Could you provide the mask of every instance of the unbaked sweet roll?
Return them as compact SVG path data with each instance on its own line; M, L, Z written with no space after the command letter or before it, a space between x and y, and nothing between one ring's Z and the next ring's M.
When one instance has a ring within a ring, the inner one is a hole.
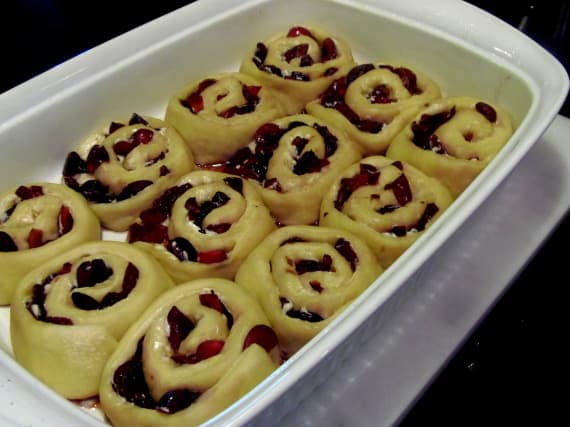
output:
M66 398L83 399L97 395L102 368L125 332L149 304L165 291L175 285L156 260L136 247L123 242L99 241L81 245L52 259L26 275L17 288L11 308L11 340L16 360L31 373Z
M363 159L345 170L337 179L325 196L321 208L320 225L334 227L350 231L364 239L372 249L385 269L390 265L428 228L433 224L452 202L452 198L445 186L434 178L428 176L416 168L402 161L397 161L381 156L372 156Z
M192 154L176 130L159 119L134 114L127 122L111 122L109 126L91 135L78 147L67 155L63 169L63 177L64 183L84 196L105 227L114 231L125 231L138 216L140 212L150 206L153 200L174 182L180 176L194 169Z
M390 158L406 161L420 169L429 175L437 178L449 188L453 196L457 197L490 162L502 147L506 144L513 132L513 126L509 114L501 108L479 99L468 97L457 97L439 100L421 111L417 115L401 132L394 140L386 154Z
M240 71L253 76L263 83L277 91L285 103L287 114L293 114L301 112L306 104L315 98L328 87L332 81L345 74L355 65L350 47L345 41L315 26L293 26L288 31L279 33L263 42L259 42L248 54L241 65Z
M166 109L165 120L174 126L190 147L196 164L212 163L225 161L239 149L248 144L256 129L263 123L285 115L285 111L279 99L267 87L249 75L235 72L215 74L187 86L178 94L170 99Z
M232 279L240 263L263 238L277 226L253 185L239 177L213 171L198 170L185 175L153 202L150 208L142 212L139 219L129 228L128 241L140 246L157 258L177 283L204 277L221 277Z
M10 304L16 285L26 273L55 256L72 248L83 242L101 239L101 229L99 221L82 196L61 184L47 183L33 183L12 188L0 195L0 304Z
M383 271L374 254L362 239L353 234L343 230L319 226L285 226L273 232L253 251L240 268L236 276L236 282L255 296L263 308L278 336L280 344L286 356L290 356L315 336L331 322L333 318L365 290Z
M309 113L326 120L345 130L351 139L358 143L364 155L384 154L390 143L397 134L415 115L418 111L430 102L441 96L439 85L423 73L400 64L376 64L366 63L355 67L346 75L336 80L322 93L318 99L309 103L305 108Z
M100 398L103 411L115 427L196 426L214 416L239 399L274 371L281 362L277 337L256 301L234 283L228 280L211 278L198 280L179 285L156 300L127 333L105 367L100 388Z
M310 115L300 114L286 117L264 124L256 131L252 143L238 152L228 161L218 165L210 165L209 167L251 179L258 187L265 203L281 225L313 224L318 220L320 205L323 196L337 175L345 168L360 158L359 151L343 132Z

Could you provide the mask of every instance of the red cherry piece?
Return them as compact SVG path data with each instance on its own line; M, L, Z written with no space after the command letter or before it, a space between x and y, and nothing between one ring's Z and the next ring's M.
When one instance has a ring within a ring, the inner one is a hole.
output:
M134 223L129 229L128 235L128 239L129 243L140 241L150 243L157 243L162 244L168 241L168 229L165 225L159 224L142 224Z
M250 85L252 86L245 86L244 90L252 97L257 97L261 89L261 86L256 86Z
M324 62L337 58L338 54L336 46L334 42L331 38L326 38L322 43L321 49L322 53L321 58L322 62Z
M211 292L212 293L201 294L199 297L200 303L204 306L215 310L221 313L225 312L223 304L219 298L215 293Z
M117 130L125 126L123 123L117 122L112 121L109 126L108 133L108 134L112 134L113 133Z
M489 122L494 123L496 122L497 118L497 113L493 107L486 103L482 102L479 102L475 105L475 109L486 118Z
M87 158L86 162L86 166L87 172L91 174L95 172L98 167L103 163L109 161L109 155L105 147L100 145L94 145L89 152Z
M225 342L222 340L208 340L200 343L196 351L196 355L200 360L204 360L214 356L220 353L224 346Z
M123 140L116 142L113 146L113 150L116 155L125 156L129 154L135 147L135 145L130 142L125 140Z
M314 38L312 34L307 28L300 26L291 27L287 34L287 37L297 37L303 35L313 38Z
M399 206L404 206L410 202L413 197L409 182L405 175L401 174L395 180L390 183L386 184L384 188L387 190L392 190L398 202Z
M43 190L41 186L39 186L33 185L29 187L23 186L19 186L16 191L15 194L23 200L27 200L33 198L43 195Z
M145 224L159 224L166 220L168 216L164 211L158 208L150 208L140 213L141 221Z
M211 251L202 252L198 254L198 262L206 264L209 264L221 262L227 259L227 254L225 250L221 249L209 250Z
M72 229L74 222L73 216L71 214L70 210L66 205L62 205L59 212L58 219L58 234L59 236L63 235L67 233Z
M136 144L146 144L150 143L153 138L154 134L154 131L150 129L146 128L141 128L134 132L130 139Z
M319 293L322 293L324 289L323 288L320 282L315 280L313 280L309 282L309 283L312 289Z
M34 248L39 247L43 245L43 231L38 229L32 228L29 233L27 239L27 241L29 248Z
M204 106L204 104L202 96L194 93L189 96L186 101L188 106L192 112L192 113L196 114L203 110Z
M264 348L268 352L275 347L278 343L278 339L276 334L271 327L261 324L253 327L249 332L245 338L243 348L244 350L253 344L257 344Z

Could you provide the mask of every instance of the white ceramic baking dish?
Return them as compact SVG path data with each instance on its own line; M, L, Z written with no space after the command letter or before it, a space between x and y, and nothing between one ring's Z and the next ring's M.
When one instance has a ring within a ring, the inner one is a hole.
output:
M358 61L400 61L416 66L439 82L445 95L472 95L485 98L502 106L512 113L517 129L507 146L440 219L359 298L326 329L249 394L209 422L208 426L253 424L266 426L277 424L281 415L291 410L357 346L397 310L398 304L385 305L388 299L406 298L406 281L454 232L510 172L554 119L568 91L568 76L560 64L536 43L503 22L461 1L449 0L223 0L200 0L99 46L5 93L0 96L0 181L3 187L39 180L58 181L65 155L89 132L111 119L128 115L134 112L163 116L167 99L188 82L217 71L235 70L250 46L281 29L292 25L314 23L342 36L352 47ZM52 407L58 419L57 425L105 425L103 421L61 398L34 379L12 359L9 340L7 308L0 313L0 366L5 374ZM43 412L37 416L44 427L56 419Z

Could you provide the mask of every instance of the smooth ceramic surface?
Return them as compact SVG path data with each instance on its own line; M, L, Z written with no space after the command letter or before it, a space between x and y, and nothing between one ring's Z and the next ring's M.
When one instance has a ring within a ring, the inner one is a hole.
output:
M365 343L400 313L405 302L417 299L411 277L427 259L427 271L446 272L431 263L434 252L443 245L508 175L553 120L568 90L568 77L559 63L536 43L490 15L459 1L327 0L254 0L241 2L220 0L216 2L199 1L104 44L0 96L0 180L7 186L34 180L58 181L65 154L87 133L111 118L137 113L162 115L168 98L187 82L213 72L234 69L252 44L275 32L275 28L302 23L315 22L339 34L352 45L359 60L400 60L421 68L440 83L446 95L476 95L501 104L513 114L518 127L509 144L434 226L367 291L328 328L252 392L207 425L239 425L255 419L260 425L293 410L312 389L350 357L351 347ZM28 393L24 399L7 399L21 410L2 412L6 420L33 414L46 425L103 424L45 388L20 368L9 355L6 314L2 312L0 365L6 373L0 391L22 388ZM54 410L37 413L38 401Z

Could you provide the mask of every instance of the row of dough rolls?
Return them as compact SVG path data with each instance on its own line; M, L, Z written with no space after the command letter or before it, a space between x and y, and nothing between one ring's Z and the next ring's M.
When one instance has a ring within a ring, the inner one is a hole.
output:
M356 63L348 42L316 26L294 26L252 46L238 70L212 74L188 83L169 99L164 119L136 114L109 123L83 140L67 155L62 168L62 184L36 183L16 187L0 196L0 265L5 273L0 281L0 304L11 304L11 337L15 358L33 374L66 398L81 399L99 395L104 413L115 426L197 425L230 406L324 329L445 212L509 139L513 129L509 113L487 101L471 97L444 97L438 83L415 67L400 63ZM101 229L125 232L126 242L101 241Z

